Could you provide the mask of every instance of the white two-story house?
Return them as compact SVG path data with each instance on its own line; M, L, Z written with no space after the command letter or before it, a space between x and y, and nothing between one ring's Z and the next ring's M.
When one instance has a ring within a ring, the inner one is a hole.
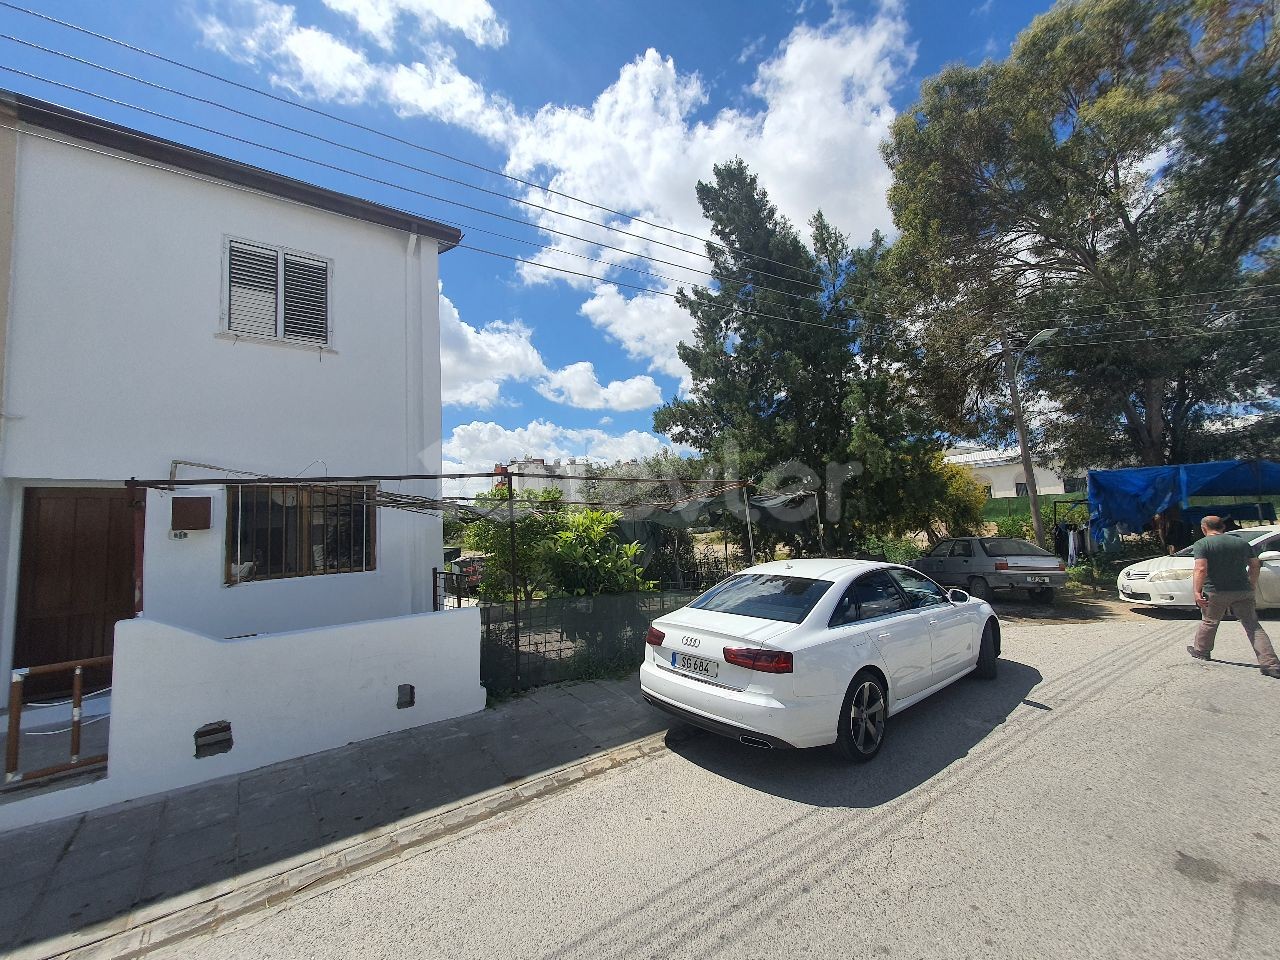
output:
M375 507L377 483L289 484L280 480L438 473L441 467L438 258L461 240L458 229L404 211L337 193L26 97L0 94L0 672L111 654L115 623L137 616L220 641L429 612L432 569L442 565L439 516ZM129 490L126 480L210 479L197 487ZM437 494L437 483L419 480L384 484L398 493ZM276 478L277 482L227 487L217 479Z

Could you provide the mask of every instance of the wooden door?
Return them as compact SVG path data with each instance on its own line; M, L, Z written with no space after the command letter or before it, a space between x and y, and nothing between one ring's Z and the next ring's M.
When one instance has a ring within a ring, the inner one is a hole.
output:
M14 667L37 666L112 654L114 623L135 615L135 515L130 492L124 489L66 488L29 488L25 489L14 658ZM71 673L64 677L50 677L47 682L28 682L42 692L70 687Z

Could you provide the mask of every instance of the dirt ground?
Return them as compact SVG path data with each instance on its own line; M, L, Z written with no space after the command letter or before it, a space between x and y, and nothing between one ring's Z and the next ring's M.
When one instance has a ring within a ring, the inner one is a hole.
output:
M1119 620L1157 623L1184 621L1189 623L1199 619L1198 611L1181 611L1144 608L1120 601L1113 593L1072 586L1059 593L1053 604L1038 603L1025 596L998 597L992 605L1002 620L1020 623L1050 622L1057 623L1085 623L1098 621Z

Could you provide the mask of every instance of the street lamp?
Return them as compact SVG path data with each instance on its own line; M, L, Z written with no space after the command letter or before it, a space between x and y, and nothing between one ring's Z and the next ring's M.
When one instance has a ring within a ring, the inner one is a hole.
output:
M1056 336L1059 331L1059 327L1049 327L1037 332L1018 354L1014 369L1015 378L1021 362L1027 351L1039 344L1046 342Z
M1030 349L1051 339L1059 332L1059 327L1049 327L1037 332L1017 354L1015 359L1009 348L1005 332L1001 334L1002 356L1009 382L1011 406L1014 415L1028 496L1034 533L1037 544L1043 548L1046 542L1039 507L1038 492L1027 434L1027 430L1018 382L1018 370L1024 356Z

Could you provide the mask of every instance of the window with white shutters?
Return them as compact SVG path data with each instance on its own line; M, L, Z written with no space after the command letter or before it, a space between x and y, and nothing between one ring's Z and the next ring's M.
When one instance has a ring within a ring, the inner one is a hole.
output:
M321 345L327 345L329 337L328 306L329 263L325 260L271 247L229 239L227 250L227 329L231 333Z

